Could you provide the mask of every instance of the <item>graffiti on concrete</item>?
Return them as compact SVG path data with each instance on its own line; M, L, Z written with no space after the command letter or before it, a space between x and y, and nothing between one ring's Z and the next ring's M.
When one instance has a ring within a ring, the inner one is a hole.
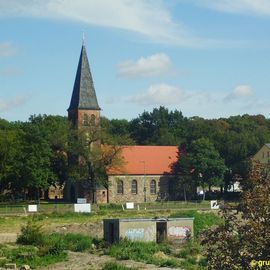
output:
M168 228L168 235L172 237L181 239L185 239L189 236L191 235L191 228L187 226L172 226Z
M140 240L144 238L144 229L142 228L134 228L126 230L125 235L125 237L131 240Z

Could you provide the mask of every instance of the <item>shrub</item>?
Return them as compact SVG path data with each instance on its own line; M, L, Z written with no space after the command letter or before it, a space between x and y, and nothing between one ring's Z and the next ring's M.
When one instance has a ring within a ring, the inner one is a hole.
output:
M34 245L39 246L44 244L45 239L44 234L42 230L42 225L37 224L37 222L32 219L30 221L29 219L26 225L27 226L22 226L21 231L21 233L17 239L17 243L27 245Z
M64 241L61 239L59 239L56 241L49 236L48 236L43 246L41 248L40 246L39 254L40 256L48 254L55 255L59 255L63 253L65 249Z

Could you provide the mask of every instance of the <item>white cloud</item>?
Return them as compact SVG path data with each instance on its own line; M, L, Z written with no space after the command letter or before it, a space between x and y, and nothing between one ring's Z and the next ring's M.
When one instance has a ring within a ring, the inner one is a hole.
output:
M17 96L12 98L4 100L5 99L0 99L0 112L4 112L9 111L16 107L19 107L26 103L29 99L29 97L23 96Z
M176 86L165 84L160 84L156 85L152 85L144 92L138 93L128 97L114 97L117 102L109 104L116 109L117 111L121 103L122 110L133 111L135 116L140 109L139 106L144 106L144 109L149 111L154 108L161 106L165 106L172 110L180 110L186 116L190 117L195 115L210 119L214 118L227 117L234 115L249 114L262 114L266 115L269 114L269 107L270 105L266 97L261 96L257 96L250 86L246 85L240 85L236 87L230 92L218 89L218 87L215 91L203 90L190 90L186 89L184 90ZM229 102L225 103L225 98L229 96L233 97L233 102Z
M1 42L0 45L0 57L9 57L15 55L17 53L17 49L14 47L13 43L9 42L5 41L7 42ZM0 7L1 9L1 4Z
M142 57L136 61L130 60L123 62L118 65L118 75L127 78L150 77L155 76L159 76L167 74L172 72L173 71L173 67L172 63L170 59L166 54L162 53L158 53L147 57Z
M189 98L189 95L183 90L177 87L171 85L165 84L158 84L156 85L151 85L146 91L146 92L135 95L127 98L126 100L129 102L136 103L140 105L153 105L158 106L160 105L167 106L179 104Z
M252 88L248 85L240 85L236 87L235 88L234 90L227 95L225 96L223 100L226 102L229 102L235 100L239 100L248 98L252 96L253 94Z
M153 42L171 44L188 47L203 47L212 46L227 47L238 46L240 45L230 41L223 41L205 38L199 38L192 34L190 30L182 24L173 20L169 9L165 0L114 0L112 1L104 0L36 0L11 0L7 1L0 1L0 16L5 17L9 16L24 17L32 17L81 22L92 25L122 29L140 34L147 39Z
M218 10L225 12L238 13L254 15L262 15L269 16L270 14L270 1L268 0L213 0L199 0L199 2L196 0L194 3L209 7Z

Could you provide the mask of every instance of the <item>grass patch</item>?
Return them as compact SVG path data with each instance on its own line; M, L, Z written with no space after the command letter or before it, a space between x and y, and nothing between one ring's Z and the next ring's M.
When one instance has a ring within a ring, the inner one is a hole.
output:
M179 252L176 253L175 256L182 259L181 264L181 265L184 269L193 270L206 270L207 268L207 263L205 258L201 255L203 252L203 248L197 240L190 240L184 244Z
M175 267L179 265L176 259L168 256L172 253L168 245L164 244L158 244L151 242L141 242L131 241L124 239L118 243L111 246L109 248L105 253L116 258L120 260L129 260L129 259L157 265L162 266L170 266Z
M96 239L89 236L87 236L79 234L74 234L70 233L66 234L55 233L55 234L48 235L48 243L53 243L51 244L57 243L61 243L61 246L62 244L64 250L68 250L76 252L82 252L88 250L96 249L97 248L104 247L105 243L101 240Z
M1 250L1 256L6 257L8 261L2 261L2 266L0 262L0 266L3 267L6 262L14 262L19 266L24 265L22 264L27 264L31 266L31 268L36 268L41 266L45 266L59 262L64 261L67 257L66 251L56 255L51 253L47 253L43 254L42 249L32 246L19 246L17 247L2 247Z

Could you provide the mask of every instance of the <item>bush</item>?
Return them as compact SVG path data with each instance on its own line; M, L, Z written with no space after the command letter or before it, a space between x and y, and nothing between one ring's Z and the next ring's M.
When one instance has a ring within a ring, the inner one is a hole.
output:
M28 220L27 224L21 228L21 233L17 239L17 243L27 245L34 245L39 246L44 244L45 240L44 234L42 230L42 225L37 224L37 222L32 219L30 220Z

